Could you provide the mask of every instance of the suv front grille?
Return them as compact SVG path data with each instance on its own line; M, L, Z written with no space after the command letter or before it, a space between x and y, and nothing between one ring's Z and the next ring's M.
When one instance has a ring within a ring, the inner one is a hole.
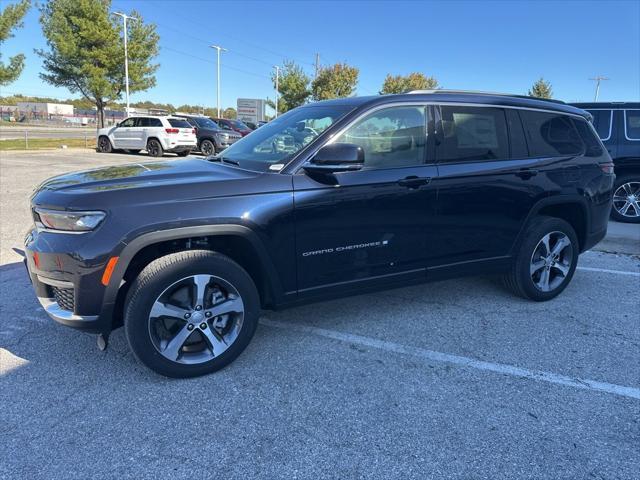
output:
M73 312L74 310L74 292L73 288L60 288L52 286L53 295L60 308L66 310Z

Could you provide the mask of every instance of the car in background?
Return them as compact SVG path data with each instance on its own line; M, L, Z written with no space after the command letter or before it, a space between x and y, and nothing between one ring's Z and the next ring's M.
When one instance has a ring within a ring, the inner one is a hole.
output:
M243 120L242 122L249 127L252 131L257 129L258 127L259 126L255 123L249 121Z
M110 153L115 150L124 150L134 153L146 150L149 156L160 157L166 152L175 153L181 156L187 156L197 145L195 129L183 118L168 116L134 116L127 118L115 126L98 129L97 134L97 151L103 153Z
M260 127L261 127L267 124L269 122L265 121L258 121L257 126Z
M243 137L254 131L241 121L237 120L229 119L213 118L212 120L216 122L221 128L234 131L240 133Z
M220 152L240 139L242 135L234 131L221 128L218 124L208 117L202 115L180 114L173 114L177 117L183 118L195 128L197 139L197 148L203 155L208 156L213 155Z
M615 167L616 179L611 217L615 220L628 223L640 223L640 103L620 102L594 102L590 103L574 103L573 105L589 112L593 117L593 124L595 129L613 160Z

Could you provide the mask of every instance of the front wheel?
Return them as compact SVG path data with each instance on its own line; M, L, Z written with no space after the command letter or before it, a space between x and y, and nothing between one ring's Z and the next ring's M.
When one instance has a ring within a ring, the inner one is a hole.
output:
M206 139L201 142L200 146L200 150L203 155L207 156L207 157L215 154L215 146L213 142L210 140Z
M231 259L219 253L203 250L192 250L167 255L152 262L140 273L131 288L125 307L125 333L133 353L145 365L159 374L178 378L199 376L219 370L237 358L246 347L255 333L260 309L259 297L254 283L246 271Z
M504 277L506 286L517 295L536 301L544 301L552 299L561 293L567 286L571 280L576 268L579 254L579 245L575 231L569 223L559 218L547 217L539 217L534 220L527 229L520 244L510 271Z
M640 176L627 175L623 175L616 179L614 190L613 202L611 216L616 221L628 223L640 223Z
M112 145L108 137L104 136L100 136L98 140L97 147L97 151L100 153L110 153L114 150L113 149Z
M156 139L149 139L147 143L147 147L146 149L149 155L153 157L162 157L164 152L162 146L158 140Z

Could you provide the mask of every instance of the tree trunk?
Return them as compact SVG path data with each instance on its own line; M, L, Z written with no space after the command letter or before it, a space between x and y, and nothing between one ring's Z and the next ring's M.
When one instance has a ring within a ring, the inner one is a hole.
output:
M96 117L97 123L97 127L98 129L106 127L105 126L105 120L104 103L101 99L96 101L97 113L97 119Z

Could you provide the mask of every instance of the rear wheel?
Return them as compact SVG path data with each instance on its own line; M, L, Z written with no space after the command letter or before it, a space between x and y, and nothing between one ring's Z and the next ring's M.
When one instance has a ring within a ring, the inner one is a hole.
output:
M624 175L616 179L614 190L613 202L611 216L614 220L629 223L640 223L640 176Z
M113 149L112 145L108 137L104 136L100 136L98 140L97 147L97 151L101 153L110 153L114 150Z
M207 156L214 155L215 153L215 146L213 142L210 140L206 139L201 142L200 146L200 150L203 155Z
M146 149L149 155L153 157L162 157L164 152L162 146L158 140L156 139L149 139L147 143L147 147Z
M228 257L211 251L194 250L167 255L152 262L138 276L131 288L125 308L125 332L132 351L143 364L160 374L172 377L193 377L213 372L229 364L246 348L256 329L260 307L259 298L255 285L246 271Z
M505 284L517 295L536 301L544 301L552 299L563 291L571 280L577 265L579 250L578 240L574 230L571 225L562 219L550 217L539 217L533 221L527 229L521 242L510 272L505 275Z

